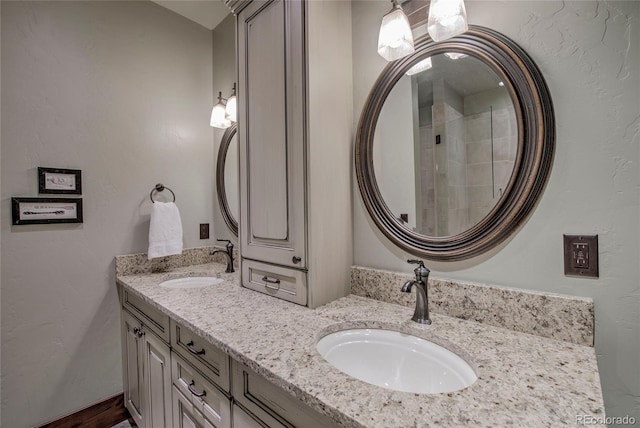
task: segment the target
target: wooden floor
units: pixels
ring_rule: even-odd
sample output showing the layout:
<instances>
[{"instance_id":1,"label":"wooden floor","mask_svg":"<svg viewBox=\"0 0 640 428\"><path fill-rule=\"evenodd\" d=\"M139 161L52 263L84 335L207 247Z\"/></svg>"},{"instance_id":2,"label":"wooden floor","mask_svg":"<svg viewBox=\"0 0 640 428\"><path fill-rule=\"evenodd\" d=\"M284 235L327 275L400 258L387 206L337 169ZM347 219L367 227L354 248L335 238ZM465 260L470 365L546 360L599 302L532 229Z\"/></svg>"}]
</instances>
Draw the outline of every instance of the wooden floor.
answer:
<instances>
[{"instance_id":1,"label":"wooden floor","mask_svg":"<svg viewBox=\"0 0 640 428\"><path fill-rule=\"evenodd\" d=\"M120 428L131 427L136 425L118 425L119 421L126 421L129 415L124 405L124 401L123 394L119 394L89 407L41 426L40 428L74 428L82 426L93 427L111 427L115 424Z\"/></svg>"}]
</instances>

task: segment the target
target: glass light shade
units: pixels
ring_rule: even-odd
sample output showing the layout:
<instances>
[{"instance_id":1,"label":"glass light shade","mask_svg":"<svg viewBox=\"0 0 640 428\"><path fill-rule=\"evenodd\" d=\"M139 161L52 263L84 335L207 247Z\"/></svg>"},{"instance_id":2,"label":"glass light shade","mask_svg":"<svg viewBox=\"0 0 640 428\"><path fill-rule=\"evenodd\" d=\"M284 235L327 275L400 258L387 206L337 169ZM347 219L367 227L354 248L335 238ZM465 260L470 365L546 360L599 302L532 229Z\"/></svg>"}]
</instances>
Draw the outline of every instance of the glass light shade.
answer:
<instances>
[{"instance_id":1,"label":"glass light shade","mask_svg":"<svg viewBox=\"0 0 640 428\"><path fill-rule=\"evenodd\" d=\"M231 121L225 117L225 106L220 102L214 106L212 110L210 122L210 126L218 128L225 129L231 126Z\"/></svg>"},{"instance_id":2,"label":"glass light shade","mask_svg":"<svg viewBox=\"0 0 640 428\"><path fill-rule=\"evenodd\" d=\"M225 112L225 118L233 122L237 122L237 100L235 95L232 95L232 96L228 98L226 105Z\"/></svg>"},{"instance_id":3,"label":"glass light shade","mask_svg":"<svg viewBox=\"0 0 640 428\"><path fill-rule=\"evenodd\" d=\"M413 75L418 73L429 69L432 68L432 62L431 57L428 57L418 62L405 73L407 75Z\"/></svg>"},{"instance_id":4,"label":"glass light shade","mask_svg":"<svg viewBox=\"0 0 640 428\"><path fill-rule=\"evenodd\" d=\"M456 52L446 52L444 55L453 60L457 60L458 59L467 57L468 55L462 53Z\"/></svg>"},{"instance_id":5,"label":"glass light shade","mask_svg":"<svg viewBox=\"0 0 640 428\"><path fill-rule=\"evenodd\" d=\"M392 10L383 17L380 29L378 43L378 52L386 61L392 61L401 58L414 52L415 51L413 37L410 25L407 17L400 6L395 5Z\"/></svg>"},{"instance_id":6,"label":"glass light shade","mask_svg":"<svg viewBox=\"0 0 640 428\"><path fill-rule=\"evenodd\" d=\"M468 26L465 6L463 0L431 0L428 19L428 33L435 42L445 40L463 33L468 30Z\"/></svg>"}]
</instances>

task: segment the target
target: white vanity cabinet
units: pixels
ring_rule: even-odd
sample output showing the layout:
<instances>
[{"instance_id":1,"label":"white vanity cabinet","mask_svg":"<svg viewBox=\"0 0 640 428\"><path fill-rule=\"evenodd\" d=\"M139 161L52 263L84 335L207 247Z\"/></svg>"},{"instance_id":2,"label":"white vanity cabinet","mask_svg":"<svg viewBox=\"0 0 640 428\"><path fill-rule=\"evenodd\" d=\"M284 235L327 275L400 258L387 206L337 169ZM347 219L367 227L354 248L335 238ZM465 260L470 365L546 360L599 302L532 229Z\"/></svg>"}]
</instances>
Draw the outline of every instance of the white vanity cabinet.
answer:
<instances>
[{"instance_id":1,"label":"white vanity cabinet","mask_svg":"<svg viewBox=\"0 0 640 428\"><path fill-rule=\"evenodd\" d=\"M121 317L122 321L123 375L125 405L138 428L265 428L295 427L306 428L336 426L333 422L242 364L234 360L222 350L136 295L123 288L121 292L122 304Z\"/></svg>"},{"instance_id":2,"label":"white vanity cabinet","mask_svg":"<svg viewBox=\"0 0 640 428\"><path fill-rule=\"evenodd\" d=\"M352 263L351 222L351 192L352 91L350 6L349 2L288 0L242 2L234 11L237 15L238 65L238 133L240 146L240 240L242 259L241 277L243 286L310 307L317 307L349 293L349 269Z\"/></svg>"},{"instance_id":3,"label":"white vanity cabinet","mask_svg":"<svg viewBox=\"0 0 640 428\"><path fill-rule=\"evenodd\" d=\"M252 413L254 417L249 416L247 412L237 412L241 421L247 421L242 424L234 424L234 426L266 426L272 428L300 427L305 428L329 428L339 426L325 416L318 413L288 393L274 385L267 380L239 362L233 360L232 369L232 383L235 402Z\"/></svg>"},{"instance_id":4,"label":"white vanity cabinet","mask_svg":"<svg viewBox=\"0 0 640 428\"><path fill-rule=\"evenodd\" d=\"M150 328L127 311L123 309L122 314L123 354L123 378L125 405L138 427L145 428L168 428L172 427L171 412L171 378L170 351L169 346L158 337Z\"/></svg>"}]
</instances>

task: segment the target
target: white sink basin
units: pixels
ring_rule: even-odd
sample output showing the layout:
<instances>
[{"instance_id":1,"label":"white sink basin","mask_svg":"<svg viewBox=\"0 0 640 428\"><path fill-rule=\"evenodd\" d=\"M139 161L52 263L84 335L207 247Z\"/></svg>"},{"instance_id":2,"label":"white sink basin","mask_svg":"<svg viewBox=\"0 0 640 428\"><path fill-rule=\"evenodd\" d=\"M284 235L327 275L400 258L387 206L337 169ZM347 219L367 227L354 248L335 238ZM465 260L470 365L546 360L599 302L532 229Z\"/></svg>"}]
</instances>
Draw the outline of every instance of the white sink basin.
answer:
<instances>
[{"instance_id":1,"label":"white sink basin","mask_svg":"<svg viewBox=\"0 0 640 428\"><path fill-rule=\"evenodd\" d=\"M416 393L445 393L460 390L474 383L478 379L475 371L459 356L448 350L424 339L394 331L377 329L350 329L332 333L319 340L316 346L320 354L330 363L343 372L365 382L393 390Z\"/></svg>"},{"instance_id":2,"label":"white sink basin","mask_svg":"<svg viewBox=\"0 0 640 428\"><path fill-rule=\"evenodd\" d=\"M222 283L224 280L220 278L214 277L187 277L183 278L179 278L165 281L159 284L162 287L177 289L200 288L206 287Z\"/></svg>"}]
</instances>

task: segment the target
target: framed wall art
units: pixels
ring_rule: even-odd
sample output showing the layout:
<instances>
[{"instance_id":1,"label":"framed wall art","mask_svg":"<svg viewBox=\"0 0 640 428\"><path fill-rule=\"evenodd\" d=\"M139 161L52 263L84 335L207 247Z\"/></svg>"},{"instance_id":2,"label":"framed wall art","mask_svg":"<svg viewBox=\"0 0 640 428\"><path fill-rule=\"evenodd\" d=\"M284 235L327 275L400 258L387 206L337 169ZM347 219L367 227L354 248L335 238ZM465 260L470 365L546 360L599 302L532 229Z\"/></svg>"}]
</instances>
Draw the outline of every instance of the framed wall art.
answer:
<instances>
[{"instance_id":1,"label":"framed wall art","mask_svg":"<svg viewBox=\"0 0 640 428\"><path fill-rule=\"evenodd\" d=\"M82 194L81 177L81 170L38 167L39 194Z\"/></svg>"},{"instance_id":2,"label":"framed wall art","mask_svg":"<svg viewBox=\"0 0 640 428\"><path fill-rule=\"evenodd\" d=\"M12 197L12 225L70 223L83 223L83 211L82 198L30 198Z\"/></svg>"}]
</instances>

